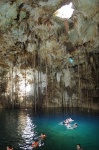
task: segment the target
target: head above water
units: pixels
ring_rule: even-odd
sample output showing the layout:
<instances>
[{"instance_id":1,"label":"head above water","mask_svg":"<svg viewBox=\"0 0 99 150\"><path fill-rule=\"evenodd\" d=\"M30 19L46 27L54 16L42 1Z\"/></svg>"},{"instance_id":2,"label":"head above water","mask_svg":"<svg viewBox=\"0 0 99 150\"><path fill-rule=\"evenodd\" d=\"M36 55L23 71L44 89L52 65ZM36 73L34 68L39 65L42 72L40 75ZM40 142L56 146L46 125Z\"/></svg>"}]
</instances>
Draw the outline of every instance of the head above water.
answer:
<instances>
[{"instance_id":1,"label":"head above water","mask_svg":"<svg viewBox=\"0 0 99 150\"><path fill-rule=\"evenodd\" d=\"M7 145L7 150L13 150L13 148L10 144L8 147Z\"/></svg>"},{"instance_id":2,"label":"head above water","mask_svg":"<svg viewBox=\"0 0 99 150\"><path fill-rule=\"evenodd\" d=\"M79 144L77 144L77 150L80 150L81 149L81 145Z\"/></svg>"}]
</instances>

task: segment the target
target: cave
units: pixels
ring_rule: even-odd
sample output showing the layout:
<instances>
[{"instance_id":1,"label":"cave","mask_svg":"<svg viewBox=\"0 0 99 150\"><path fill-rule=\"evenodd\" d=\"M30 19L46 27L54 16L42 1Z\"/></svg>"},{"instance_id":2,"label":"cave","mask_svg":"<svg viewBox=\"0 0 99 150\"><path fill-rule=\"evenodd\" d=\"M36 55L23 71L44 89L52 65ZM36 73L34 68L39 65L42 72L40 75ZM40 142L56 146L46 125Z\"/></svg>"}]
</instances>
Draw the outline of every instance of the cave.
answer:
<instances>
[{"instance_id":1,"label":"cave","mask_svg":"<svg viewBox=\"0 0 99 150\"><path fill-rule=\"evenodd\" d=\"M99 0L0 0L0 149L5 150L56 150L99 150ZM35 141L38 144L34 147ZM42 135L44 135L44 139L42 139Z\"/></svg>"},{"instance_id":2,"label":"cave","mask_svg":"<svg viewBox=\"0 0 99 150\"><path fill-rule=\"evenodd\" d=\"M89 110L99 110L99 0L38 0L4 0L0 2L0 108L31 108L35 109L40 108L54 107L69 108L86 108ZM59 10L66 5L65 11L70 4L73 12L69 15L70 11L65 13L65 15Z\"/></svg>"}]
</instances>

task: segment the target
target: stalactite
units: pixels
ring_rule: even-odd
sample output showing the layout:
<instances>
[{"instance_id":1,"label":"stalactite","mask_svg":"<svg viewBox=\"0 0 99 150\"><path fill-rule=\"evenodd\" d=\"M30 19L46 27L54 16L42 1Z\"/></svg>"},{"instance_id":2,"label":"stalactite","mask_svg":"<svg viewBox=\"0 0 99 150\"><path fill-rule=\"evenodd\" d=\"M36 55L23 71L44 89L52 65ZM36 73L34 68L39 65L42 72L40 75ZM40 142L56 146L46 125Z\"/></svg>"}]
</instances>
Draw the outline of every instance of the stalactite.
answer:
<instances>
[{"instance_id":1,"label":"stalactite","mask_svg":"<svg viewBox=\"0 0 99 150\"><path fill-rule=\"evenodd\" d=\"M62 109L64 106L64 93L65 81L62 80L61 92L62 94Z\"/></svg>"},{"instance_id":2,"label":"stalactite","mask_svg":"<svg viewBox=\"0 0 99 150\"><path fill-rule=\"evenodd\" d=\"M60 85L61 95L61 105L63 109L63 75L60 81Z\"/></svg>"},{"instance_id":3,"label":"stalactite","mask_svg":"<svg viewBox=\"0 0 99 150\"><path fill-rule=\"evenodd\" d=\"M36 80L35 73L35 69L34 72L34 104L35 114L36 112Z\"/></svg>"},{"instance_id":4,"label":"stalactite","mask_svg":"<svg viewBox=\"0 0 99 150\"><path fill-rule=\"evenodd\" d=\"M19 92L18 92L20 89L20 85L19 87L20 81L18 74L17 77L17 95L19 108L20 108L21 104L19 97Z\"/></svg>"},{"instance_id":5,"label":"stalactite","mask_svg":"<svg viewBox=\"0 0 99 150\"><path fill-rule=\"evenodd\" d=\"M70 86L69 90L70 95L69 93L70 96L70 104L71 108L73 105L72 98L71 87Z\"/></svg>"},{"instance_id":6,"label":"stalactite","mask_svg":"<svg viewBox=\"0 0 99 150\"><path fill-rule=\"evenodd\" d=\"M47 93L47 84L48 84L48 68L47 68L47 58L46 58L46 107L48 107L48 93ZM47 56L46 56L47 57Z\"/></svg>"},{"instance_id":7,"label":"stalactite","mask_svg":"<svg viewBox=\"0 0 99 150\"><path fill-rule=\"evenodd\" d=\"M87 101L88 113L89 111L89 98L88 97L89 97L88 93L88 89L87 91Z\"/></svg>"},{"instance_id":8,"label":"stalactite","mask_svg":"<svg viewBox=\"0 0 99 150\"><path fill-rule=\"evenodd\" d=\"M69 26L67 18L64 22L64 26L65 26L66 33L68 33L69 29Z\"/></svg>"},{"instance_id":9,"label":"stalactite","mask_svg":"<svg viewBox=\"0 0 99 150\"><path fill-rule=\"evenodd\" d=\"M64 106L64 102L63 93L63 89L62 91L62 109Z\"/></svg>"},{"instance_id":10,"label":"stalactite","mask_svg":"<svg viewBox=\"0 0 99 150\"><path fill-rule=\"evenodd\" d=\"M26 99L27 101L26 96L26 77L27 79L26 74L26 65L25 67L25 109L26 107Z\"/></svg>"},{"instance_id":11,"label":"stalactite","mask_svg":"<svg viewBox=\"0 0 99 150\"><path fill-rule=\"evenodd\" d=\"M14 95L14 101L15 101L14 105L16 105L13 107L16 107L17 99L17 89L16 91L17 87L17 84L16 86L17 81L16 76L17 74L15 66L14 69L15 74L14 81L14 85L13 83L14 90L13 90L15 94Z\"/></svg>"},{"instance_id":12,"label":"stalactite","mask_svg":"<svg viewBox=\"0 0 99 150\"><path fill-rule=\"evenodd\" d=\"M50 75L51 81L51 86L50 97L51 102L53 99L53 91L54 87L53 74L52 76L53 71L53 66L51 64L50 73L52 75L51 77ZM55 103L53 104L55 105ZM55 107L56 106L54 106L54 107Z\"/></svg>"},{"instance_id":13,"label":"stalactite","mask_svg":"<svg viewBox=\"0 0 99 150\"><path fill-rule=\"evenodd\" d=\"M79 54L78 52L78 57L77 61L78 65L78 103L79 101L81 106L81 86L80 75L80 71L79 58Z\"/></svg>"},{"instance_id":14,"label":"stalactite","mask_svg":"<svg viewBox=\"0 0 99 150\"><path fill-rule=\"evenodd\" d=\"M85 74L87 74L88 70L88 53L86 49L85 50L86 53L85 54L86 58L85 63L85 71L86 69ZM86 81L86 90L87 96L86 94L87 98L87 103L88 113L89 111L89 93L88 95L89 91L87 84L88 84ZM87 78L89 77L86 75L86 80L89 80Z\"/></svg>"},{"instance_id":15,"label":"stalactite","mask_svg":"<svg viewBox=\"0 0 99 150\"><path fill-rule=\"evenodd\" d=\"M2 68L0 66L0 101L3 106L3 103L1 94L2 92L1 93L2 89Z\"/></svg>"},{"instance_id":16,"label":"stalactite","mask_svg":"<svg viewBox=\"0 0 99 150\"><path fill-rule=\"evenodd\" d=\"M34 104L35 114L36 112L36 83L35 70L36 63L35 54L35 49L34 51L34 73L33 71L34 75Z\"/></svg>"},{"instance_id":17,"label":"stalactite","mask_svg":"<svg viewBox=\"0 0 99 150\"><path fill-rule=\"evenodd\" d=\"M40 84L39 89L39 96L40 100L39 98L40 104L41 106L42 104L42 99L41 95L42 85L41 72L42 68L41 67L41 59L40 52L39 53L39 86ZM38 50L40 51L40 49Z\"/></svg>"},{"instance_id":18,"label":"stalactite","mask_svg":"<svg viewBox=\"0 0 99 150\"><path fill-rule=\"evenodd\" d=\"M12 64L11 71L11 100L12 108L14 108L14 104L13 95L13 66Z\"/></svg>"},{"instance_id":19,"label":"stalactite","mask_svg":"<svg viewBox=\"0 0 99 150\"><path fill-rule=\"evenodd\" d=\"M37 92L38 96L37 94L38 99L37 97L38 101L38 106L39 104L40 99L39 92L39 73L40 75L39 67L40 69L39 62L39 57L40 53L39 55L39 49L37 49L37 54L38 58L37 56L38 61L37 59L38 69L38 81L37 88Z\"/></svg>"},{"instance_id":20,"label":"stalactite","mask_svg":"<svg viewBox=\"0 0 99 150\"><path fill-rule=\"evenodd\" d=\"M34 61L33 62L31 66L32 68L33 76L32 81L33 91L32 91L33 93L32 98L33 96L32 101L32 108L34 105L34 78L33 80L34 76ZM32 59L34 60L34 57L32 52Z\"/></svg>"},{"instance_id":21,"label":"stalactite","mask_svg":"<svg viewBox=\"0 0 99 150\"><path fill-rule=\"evenodd\" d=\"M49 69L49 87L50 85L49 92L50 90L49 95L49 101L51 101L51 94L52 82L50 74L51 76L51 66Z\"/></svg>"}]
</instances>

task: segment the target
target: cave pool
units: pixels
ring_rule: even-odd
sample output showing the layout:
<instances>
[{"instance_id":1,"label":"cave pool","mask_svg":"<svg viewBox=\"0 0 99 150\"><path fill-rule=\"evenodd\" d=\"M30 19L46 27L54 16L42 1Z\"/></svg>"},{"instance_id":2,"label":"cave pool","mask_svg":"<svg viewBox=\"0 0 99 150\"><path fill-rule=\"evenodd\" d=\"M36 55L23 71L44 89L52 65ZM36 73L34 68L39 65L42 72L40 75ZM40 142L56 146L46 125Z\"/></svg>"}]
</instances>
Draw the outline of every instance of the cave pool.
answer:
<instances>
[{"instance_id":1,"label":"cave pool","mask_svg":"<svg viewBox=\"0 0 99 150\"><path fill-rule=\"evenodd\" d=\"M80 143L82 146L84 150L99 150L99 112L93 111L82 110L76 109L65 109L55 108L45 109L41 110L34 112L35 111L29 109L19 110L10 110L8 109L4 110L0 110L0 150L6 150L7 145L11 144L13 146L14 150L27 150L31 149L31 144L33 141L33 137L40 135L43 131L46 135L46 139L43 140L43 145L35 149L40 150L76 150L76 144ZM65 119L70 117L75 121L71 123L77 123L79 126L75 129L67 129L65 125L61 124Z\"/></svg>"}]
</instances>

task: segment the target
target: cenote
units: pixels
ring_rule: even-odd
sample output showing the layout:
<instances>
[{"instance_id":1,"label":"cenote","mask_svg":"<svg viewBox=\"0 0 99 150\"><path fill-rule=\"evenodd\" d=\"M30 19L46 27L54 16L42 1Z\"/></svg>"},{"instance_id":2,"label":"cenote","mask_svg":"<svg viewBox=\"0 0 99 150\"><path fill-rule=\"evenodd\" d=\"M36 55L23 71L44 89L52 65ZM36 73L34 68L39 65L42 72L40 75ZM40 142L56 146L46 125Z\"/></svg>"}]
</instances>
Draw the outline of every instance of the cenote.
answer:
<instances>
[{"instance_id":1,"label":"cenote","mask_svg":"<svg viewBox=\"0 0 99 150\"><path fill-rule=\"evenodd\" d=\"M65 110L58 109L54 108L56 109L49 109L35 112L32 110L8 110L10 109L4 110L0 110L0 148L1 150L5 150L7 146L7 145L11 144L13 146L14 150L19 150L23 149L26 150L30 149L31 144L33 141L33 137L40 135L43 131L46 135L46 139L44 139L44 145L40 147L36 148L42 150L76 150L76 144L80 143L82 146L84 150L98 150L99 148L99 113L95 112L89 112L85 110L80 111L82 110L75 109ZM78 125L79 126L75 129L71 130L66 128L66 126L62 124L62 120L63 121L70 116Z\"/></svg>"}]
</instances>

